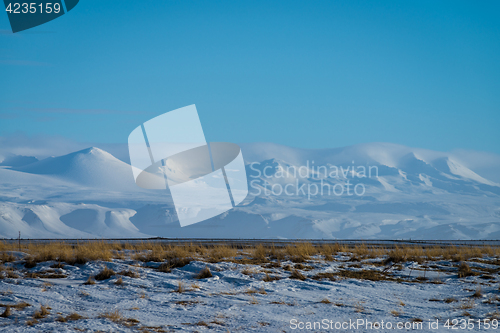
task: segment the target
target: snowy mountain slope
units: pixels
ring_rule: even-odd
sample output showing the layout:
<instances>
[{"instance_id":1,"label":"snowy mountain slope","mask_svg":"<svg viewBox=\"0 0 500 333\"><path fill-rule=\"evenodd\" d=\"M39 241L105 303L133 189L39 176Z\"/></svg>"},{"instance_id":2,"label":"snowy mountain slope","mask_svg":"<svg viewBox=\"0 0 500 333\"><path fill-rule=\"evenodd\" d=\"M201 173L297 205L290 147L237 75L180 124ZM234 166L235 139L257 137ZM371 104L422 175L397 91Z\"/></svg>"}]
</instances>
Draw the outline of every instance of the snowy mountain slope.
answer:
<instances>
[{"instance_id":1,"label":"snowy mountain slope","mask_svg":"<svg viewBox=\"0 0 500 333\"><path fill-rule=\"evenodd\" d=\"M17 167L25 166L26 165L39 161L36 157L32 156L27 156L11 154L7 154L7 156L0 158L1 162L0 161L0 166Z\"/></svg>"},{"instance_id":2,"label":"snowy mountain slope","mask_svg":"<svg viewBox=\"0 0 500 333\"><path fill-rule=\"evenodd\" d=\"M89 148L63 156L49 158L24 165L0 168L0 237L16 237L20 230L25 237L37 238L138 237L158 236L165 237L254 238L407 238L439 239L496 238L500 235L500 186L472 171L449 154L384 143L375 143L332 149L310 150L260 143L243 145L242 149L246 161L250 195L237 208L206 221L183 228L178 223L174 207L168 190L144 190L135 185L130 166L98 148ZM327 186L336 189L348 186L363 185L365 190L362 195L323 193L314 193L315 187ZM287 187L292 195L274 190ZM377 168L370 177L367 171L371 166ZM358 167L365 167L366 173L364 178ZM301 186L312 191L300 191Z\"/></svg>"},{"instance_id":3,"label":"snowy mountain slope","mask_svg":"<svg viewBox=\"0 0 500 333\"><path fill-rule=\"evenodd\" d=\"M490 153L460 150L450 153L410 147L389 143L372 143L360 144L341 148L321 149L299 149L271 143L249 143L241 145L246 161L262 161L272 159L283 160L295 165L303 165L308 161L315 161L317 165L323 164L350 165L354 160L356 165L369 164L382 165L393 168L402 168L410 156L429 164L439 169L448 164L456 164L459 170L452 166L451 174L457 172L461 176L464 171L471 178L489 185L499 186L495 179L500 179L500 155ZM477 168L479 170L487 170L486 174L491 175L493 179L485 179L472 170ZM450 172L450 166L447 167Z\"/></svg>"},{"instance_id":4,"label":"snowy mountain slope","mask_svg":"<svg viewBox=\"0 0 500 333\"><path fill-rule=\"evenodd\" d=\"M118 189L131 188L135 185L133 181L131 169L129 165L117 159L110 154L98 148L93 147L58 157L53 157L13 169L17 171L33 174L38 174L49 175L83 185L95 187L105 187Z\"/></svg>"}]
</instances>

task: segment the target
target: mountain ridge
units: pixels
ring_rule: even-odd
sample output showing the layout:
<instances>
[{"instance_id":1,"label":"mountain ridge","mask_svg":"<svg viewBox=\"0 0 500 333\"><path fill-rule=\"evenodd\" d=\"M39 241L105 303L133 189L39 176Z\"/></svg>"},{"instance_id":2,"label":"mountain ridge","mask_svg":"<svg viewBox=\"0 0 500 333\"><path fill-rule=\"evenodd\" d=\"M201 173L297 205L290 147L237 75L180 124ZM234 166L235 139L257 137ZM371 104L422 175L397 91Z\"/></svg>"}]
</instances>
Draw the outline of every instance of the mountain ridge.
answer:
<instances>
[{"instance_id":1,"label":"mountain ridge","mask_svg":"<svg viewBox=\"0 0 500 333\"><path fill-rule=\"evenodd\" d=\"M130 165L101 149L93 147L15 167L0 168L0 237L17 237L18 230L28 237L61 238L61 233L73 237L129 237L138 236L234 238L354 238L381 239L405 237L414 239L496 237L500 234L500 186L474 172L446 153L416 149L394 144L376 143L329 149L309 150L260 143L242 147L250 183L256 181L249 187L250 193L241 205L225 213L203 222L184 228L179 227L169 190L142 190L135 185ZM371 164L378 167L378 177L328 177L323 180L330 185L363 184L367 190L362 196L308 195L257 194L256 189L264 190L275 184L283 186L298 180L297 184L318 185L321 180L315 176L277 178L277 167L300 167L308 161L317 165L348 167ZM268 177L258 175L265 167Z\"/></svg>"}]
</instances>

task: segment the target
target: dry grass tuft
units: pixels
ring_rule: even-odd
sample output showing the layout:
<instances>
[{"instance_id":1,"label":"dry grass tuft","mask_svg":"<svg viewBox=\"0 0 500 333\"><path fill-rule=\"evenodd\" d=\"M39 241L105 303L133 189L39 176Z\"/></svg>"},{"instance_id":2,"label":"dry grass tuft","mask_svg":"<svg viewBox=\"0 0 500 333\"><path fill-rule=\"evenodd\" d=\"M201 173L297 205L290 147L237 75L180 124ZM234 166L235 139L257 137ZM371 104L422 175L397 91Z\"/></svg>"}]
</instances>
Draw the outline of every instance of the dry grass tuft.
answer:
<instances>
[{"instance_id":1,"label":"dry grass tuft","mask_svg":"<svg viewBox=\"0 0 500 333\"><path fill-rule=\"evenodd\" d=\"M207 266L201 270L195 277L197 279L204 279L209 278L213 276L208 266Z\"/></svg>"},{"instance_id":2,"label":"dry grass tuft","mask_svg":"<svg viewBox=\"0 0 500 333\"><path fill-rule=\"evenodd\" d=\"M255 294L261 294L266 295L267 293L264 288L265 287L261 287L260 291L253 288L248 288L245 292L245 293L250 295Z\"/></svg>"},{"instance_id":3,"label":"dry grass tuft","mask_svg":"<svg viewBox=\"0 0 500 333\"><path fill-rule=\"evenodd\" d=\"M262 281L266 282L270 282L280 280L281 278L277 276L270 276L267 272L266 274Z\"/></svg>"},{"instance_id":4,"label":"dry grass tuft","mask_svg":"<svg viewBox=\"0 0 500 333\"><path fill-rule=\"evenodd\" d=\"M324 255L326 261L331 261L333 260L333 255L336 255L339 251L340 253L340 247L338 243L334 243L336 244L324 244L320 246L319 252Z\"/></svg>"},{"instance_id":5,"label":"dry grass tuft","mask_svg":"<svg viewBox=\"0 0 500 333\"><path fill-rule=\"evenodd\" d=\"M119 277L114 283L115 285L122 286L124 284L123 281L122 277Z\"/></svg>"},{"instance_id":6,"label":"dry grass tuft","mask_svg":"<svg viewBox=\"0 0 500 333\"><path fill-rule=\"evenodd\" d=\"M262 244L258 244L253 251L253 258L254 260L259 262L263 262L267 261L267 250Z\"/></svg>"},{"instance_id":7,"label":"dry grass tuft","mask_svg":"<svg viewBox=\"0 0 500 333\"><path fill-rule=\"evenodd\" d=\"M169 264L167 263L162 263L158 266L157 270L160 272L166 273L170 273L171 272L171 268Z\"/></svg>"},{"instance_id":8,"label":"dry grass tuft","mask_svg":"<svg viewBox=\"0 0 500 333\"><path fill-rule=\"evenodd\" d=\"M281 300L279 301L273 301L269 302L269 304L273 304L286 305L287 303L285 301Z\"/></svg>"},{"instance_id":9,"label":"dry grass tuft","mask_svg":"<svg viewBox=\"0 0 500 333\"><path fill-rule=\"evenodd\" d=\"M129 327L137 325L139 322L139 320L132 318L123 318L118 309L114 311L105 312L99 315L99 318L105 318L110 320L116 323Z\"/></svg>"},{"instance_id":10,"label":"dry grass tuft","mask_svg":"<svg viewBox=\"0 0 500 333\"><path fill-rule=\"evenodd\" d=\"M192 325L197 326L202 326L209 327L209 326L206 322L202 321L200 321Z\"/></svg>"},{"instance_id":11,"label":"dry grass tuft","mask_svg":"<svg viewBox=\"0 0 500 333\"><path fill-rule=\"evenodd\" d=\"M174 292L181 293L185 292L186 290L184 283L182 281L178 281L178 284L177 289L174 290Z\"/></svg>"},{"instance_id":12,"label":"dry grass tuft","mask_svg":"<svg viewBox=\"0 0 500 333\"><path fill-rule=\"evenodd\" d=\"M331 304L332 302L326 298L325 298L321 300L320 303L327 304Z\"/></svg>"},{"instance_id":13,"label":"dry grass tuft","mask_svg":"<svg viewBox=\"0 0 500 333\"><path fill-rule=\"evenodd\" d=\"M396 246L394 249L389 252L387 257L385 261L386 264L393 263L395 264L398 263L406 262L408 257L407 248L403 248Z\"/></svg>"},{"instance_id":14,"label":"dry grass tuft","mask_svg":"<svg viewBox=\"0 0 500 333\"><path fill-rule=\"evenodd\" d=\"M458 307L461 309L472 309L475 305L474 300L470 299L470 300L464 302Z\"/></svg>"},{"instance_id":15,"label":"dry grass tuft","mask_svg":"<svg viewBox=\"0 0 500 333\"><path fill-rule=\"evenodd\" d=\"M306 280L306 278L303 274L298 271L299 270L294 269L289 277L291 279L295 279L302 280L302 281Z\"/></svg>"},{"instance_id":16,"label":"dry grass tuft","mask_svg":"<svg viewBox=\"0 0 500 333\"><path fill-rule=\"evenodd\" d=\"M2 252L0 258L0 262L5 263L9 262L13 262L17 259L10 253Z\"/></svg>"},{"instance_id":17,"label":"dry grass tuft","mask_svg":"<svg viewBox=\"0 0 500 333\"><path fill-rule=\"evenodd\" d=\"M328 279L331 281L336 281L335 274L331 272L320 272L316 274L312 277L313 280L317 280Z\"/></svg>"},{"instance_id":18,"label":"dry grass tuft","mask_svg":"<svg viewBox=\"0 0 500 333\"><path fill-rule=\"evenodd\" d=\"M32 326L38 323L38 320L34 319L29 319L26 321L26 325L31 326Z\"/></svg>"},{"instance_id":19,"label":"dry grass tuft","mask_svg":"<svg viewBox=\"0 0 500 333\"><path fill-rule=\"evenodd\" d=\"M343 270L338 271L340 272L334 273L337 276L345 278L351 278L363 280L378 281L394 281L397 280L389 276L384 273L374 270L361 270L359 271Z\"/></svg>"},{"instance_id":20,"label":"dry grass tuft","mask_svg":"<svg viewBox=\"0 0 500 333\"><path fill-rule=\"evenodd\" d=\"M25 274L25 278L51 278L55 279L60 278L65 278L68 276L67 275L59 273L52 269L53 270L49 270L41 272L28 272Z\"/></svg>"},{"instance_id":21,"label":"dry grass tuft","mask_svg":"<svg viewBox=\"0 0 500 333\"><path fill-rule=\"evenodd\" d=\"M32 306L28 303L24 302L19 302L21 303L13 304L0 304L0 307L8 307L13 308L18 310L22 310L27 307Z\"/></svg>"},{"instance_id":22,"label":"dry grass tuft","mask_svg":"<svg viewBox=\"0 0 500 333\"><path fill-rule=\"evenodd\" d=\"M192 260L191 258L185 258L187 257L181 258L180 258L174 257L176 258L172 258L168 259L167 263L171 269L177 268L181 268L189 264Z\"/></svg>"},{"instance_id":23,"label":"dry grass tuft","mask_svg":"<svg viewBox=\"0 0 500 333\"><path fill-rule=\"evenodd\" d=\"M95 280L100 281L105 280L110 278L116 274L113 270L107 267L104 268L104 269L100 271L97 275L94 276Z\"/></svg>"},{"instance_id":24,"label":"dry grass tuft","mask_svg":"<svg viewBox=\"0 0 500 333\"><path fill-rule=\"evenodd\" d=\"M354 308L357 313L362 313L366 310L365 309L363 305L362 302L358 302L354 304Z\"/></svg>"},{"instance_id":25,"label":"dry grass tuft","mask_svg":"<svg viewBox=\"0 0 500 333\"><path fill-rule=\"evenodd\" d=\"M401 314L402 313L396 310L391 310L390 313L395 317L399 317Z\"/></svg>"},{"instance_id":26,"label":"dry grass tuft","mask_svg":"<svg viewBox=\"0 0 500 333\"><path fill-rule=\"evenodd\" d=\"M475 273L473 272L468 264L464 262L462 262L459 267L458 270L458 277L461 278L462 278L475 275Z\"/></svg>"},{"instance_id":27,"label":"dry grass tuft","mask_svg":"<svg viewBox=\"0 0 500 333\"><path fill-rule=\"evenodd\" d=\"M74 321L79 320L84 318L86 318L82 316L77 313L72 313L66 317L67 320Z\"/></svg>"},{"instance_id":28,"label":"dry grass tuft","mask_svg":"<svg viewBox=\"0 0 500 333\"><path fill-rule=\"evenodd\" d=\"M90 276L89 276L87 280L85 280L87 281L82 284L86 285L94 285L96 283L94 279Z\"/></svg>"},{"instance_id":29,"label":"dry grass tuft","mask_svg":"<svg viewBox=\"0 0 500 333\"><path fill-rule=\"evenodd\" d=\"M107 311L103 313L98 316L99 318L103 318L108 319L114 322L118 322L122 320L123 319L118 309L114 310L116 311Z\"/></svg>"},{"instance_id":30,"label":"dry grass tuft","mask_svg":"<svg viewBox=\"0 0 500 333\"><path fill-rule=\"evenodd\" d=\"M190 258L170 258L165 262L161 263L158 267L157 270L164 273L170 273L172 269L176 268L180 268L183 267L191 262L193 260Z\"/></svg>"},{"instance_id":31,"label":"dry grass tuft","mask_svg":"<svg viewBox=\"0 0 500 333\"><path fill-rule=\"evenodd\" d=\"M133 278L139 278L140 276L139 272L133 271L129 269L130 270L123 270L117 273L119 275L127 276Z\"/></svg>"},{"instance_id":32,"label":"dry grass tuft","mask_svg":"<svg viewBox=\"0 0 500 333\"><path fill-rule=\"evenodd\" d=\"M7 318L11 315L11 308L10 306L6 306L5 309L5 310L1 315L0 313L0 317Z\"/></svg>"},{"instance_id":33,"label":"dry grass tuft","mask_svg":"<svg viewBox=\"0 0 500 333\"><path fill-rule=\"evenodd\" d=\"M30 269L35 267L37 264L37 263L33 257L28 257L25 261L24 266L26 269Z\"/></svg>"},{"instance_id":34,"label":"dry grass tuft","mask_svg":"<svg viewBox=\"0 0 500 333\"><path fill-rule=\"evenodd\" d=\"M11 270L7 270L6 273L7 278L15 279L19 278L19 276Z\"/></svg>"},{"instance_id":35,"label":"dry grass tuft","mask_svg":"<svg viewBox=\"0 0 500 333\"><path fill-rule=\"evenodd\" d=\"M44 318L50 314L49 307L41 305L40 310L39 310L34 313L33 316L34 319L40 319Z\"/></svg>"},{"instance_id":36,"label":"dry grass tuft","mask_svg":"<svg viewBox=\"0 0 500 333\"><path fill-rule=\"evenodd\" d=\"M471 295L471 297L476 298L481 298L483 296L482 292L481 287L478 287L473 295Z\"/></svg>"},{"instance_id":37,"label":"dry grass tuft","mask_svg":"<svg viewBox=\"0 0 500 333\"><path fill-rule=\"evenodd\" d=\"M81 314L76 313L72 313L64 317L61 316L56 319L56 320L60 322L75 321L83 319L85 319L85 317L80 315Z\"/></svg>"},{"instance_id":38,"label":"dry grass tuft","mask_svg":"<svg viewBox=\"0 0 500 333\"><path fill-rule=\"evenodd\" d=\"M250 301L248 302L251 304L259 304L258 300L253 296L252 296Z\"/></svg>"},{"instance_id":39,"label":"dry grass tuft","mask_svg":"<svg viewBox=\"0 0 500 333\"><path fill-rule=\"evenodd\" d=\"M80 293L82 297L89 296L90 294L82 290L80 290L79 293Z\"/></svg>"},{"instance_id":40,"label":"dry grass tuft","mask_svg":"<svg viewBox=\"0 0 500 333\"><path fill-rule=\"evenodd\" d=\"M184 306L196 304L200 303L200 301L196 300L183 300L181 301L177 301L174 303L180 305Z\"/></svg>"}]
</instances>

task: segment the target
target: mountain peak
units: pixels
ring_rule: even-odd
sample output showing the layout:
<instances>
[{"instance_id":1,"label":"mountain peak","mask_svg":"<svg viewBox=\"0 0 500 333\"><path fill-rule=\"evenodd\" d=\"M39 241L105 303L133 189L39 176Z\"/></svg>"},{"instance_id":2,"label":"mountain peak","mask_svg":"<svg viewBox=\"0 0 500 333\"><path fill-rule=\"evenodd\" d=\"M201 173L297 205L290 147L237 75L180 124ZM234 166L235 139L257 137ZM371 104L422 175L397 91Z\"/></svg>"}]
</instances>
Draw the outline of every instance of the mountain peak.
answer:
<instances>
[{"instance_id":1,"label":"mountain peak","mask_svg":"<svg viewBox=\"0 0 500 333\"><path fill-rule=\"evenodd\" d=\"M16 168L17 171L35 174L47 174L62 178L85 185L100 186L117 187L135 187L133 180L131 168L128 164L119 160L109 153L96 147L90 147L85 149L65 155L57 157L53 157L27 165L27 166Z\"/></svg>"},{"instance_id":2,"label":"mountain peak","mask_svg":"<svg viewBox=\"0 0 500 333\"><path fill-rule=\"evenodd\" d=\"M99 148L93 146L76 152L73 154L93 154L93 155L97 154L101 154L110 155L109 153Z\"/></svg>"}]
</instances>

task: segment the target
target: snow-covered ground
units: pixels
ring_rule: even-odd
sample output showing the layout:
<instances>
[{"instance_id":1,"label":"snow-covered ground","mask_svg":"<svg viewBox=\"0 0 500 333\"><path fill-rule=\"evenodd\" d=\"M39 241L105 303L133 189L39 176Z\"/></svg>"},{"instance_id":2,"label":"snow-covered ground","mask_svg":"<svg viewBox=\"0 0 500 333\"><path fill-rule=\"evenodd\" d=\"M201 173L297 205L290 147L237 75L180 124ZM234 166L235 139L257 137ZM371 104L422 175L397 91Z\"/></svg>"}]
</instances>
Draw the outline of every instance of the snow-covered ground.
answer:
<instances>
[{"instance_id":1,"label":"snow-covered ground","mask_svg":"<svg viewBox=\"0 0 500 333\"><path fill-rule=\"evenodd\" d=\"M253 265L229 262L209 263L197 259L166 274L157 270L159 263L135 261L131 259L115 259L110 262L89 262L83 265L66 265L62 268L50 268L55 262L44 262L31 269L23 268L22 253L14 253L20 260L4 264L20 277L0 278L0 304L13 305L25 302L31 305L22 309L12 309L10 317L0 319L0 331L5 332L72 332L76 331L151 332L285 332L302 331L321 332L330 331L378 332L408 331L395 329L400 325L417 325L422 320L422 328L413 331L432 332L452 331L444 326L448 319L456 319L458 329L466 320L469 326L457 331L495 331L492 327L485 329L485 319L493 320L489 324L496 324L500 314L497 307L500 303L498 280L498 262L496 258L471 259L467 262L478 275L462 278L457 277L457 263L441 260L427 262L428 270L413 261L394 266L381 264L384 257L353 262L350 254L340 253L329 262L319 255L302 264L285 261L275 264L264 263ZM373 270L399 281L372 281L364 279L344 278L334 275L342 271L362 271ZM84 284L88 277L96 274L105 266L117 272L129 270L138 273L137 277L117 275L91 285ZM46 271L67 276L66 278L27 278L28 273ZM30 326L28 322L42 305L48 307L50 313ZM214 276L204 279L194 279L195 275L207 266ZM290 267L295 268L305 276L305 280L291 279ZM84 318L62 322L57 319L73 313L77 313ZM117 311L121 317L114 319L101 318L103 313ZM335 329L335 325L348 325L349 321L357 323L356 329ZM366 321L385 325L385 329L371 329L366 327ZM319 273L334 273L333 279L312 279ZM307 323L320 322L322 326L306 330ZM264 282L266 275L280 279ZM439 329L428 328L430 321L434 326L437 320ZM180 283L185 288L185 292L177 292ZM115 284L120 276L124 284ZM479 290L481 295L471 296ZM389 322L393 329L386 328Z\"/></svg>"}]
</instances>

